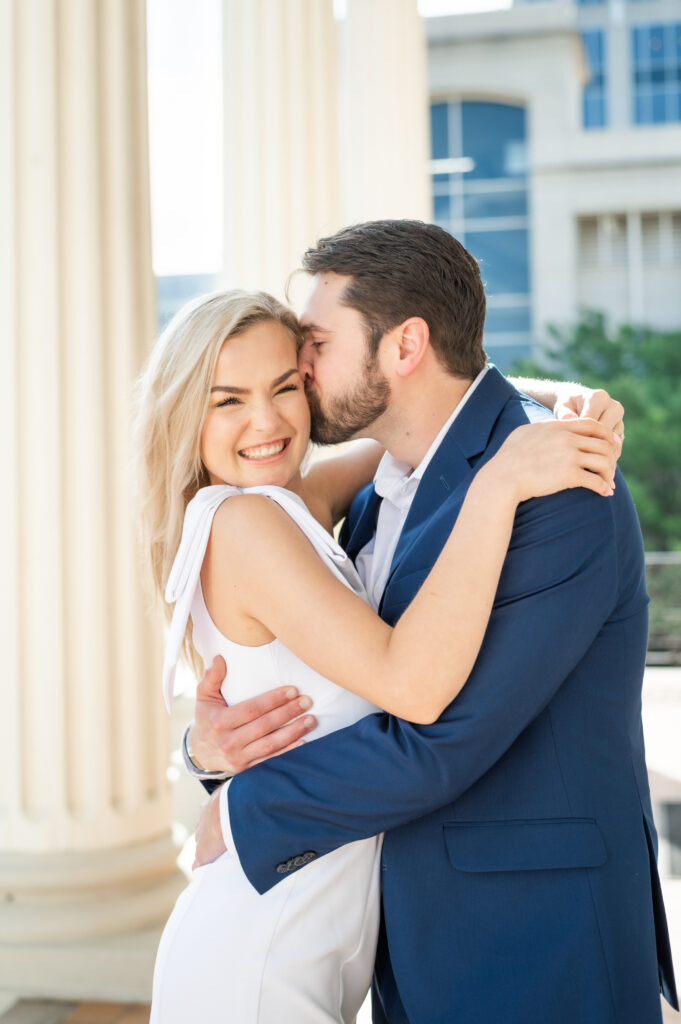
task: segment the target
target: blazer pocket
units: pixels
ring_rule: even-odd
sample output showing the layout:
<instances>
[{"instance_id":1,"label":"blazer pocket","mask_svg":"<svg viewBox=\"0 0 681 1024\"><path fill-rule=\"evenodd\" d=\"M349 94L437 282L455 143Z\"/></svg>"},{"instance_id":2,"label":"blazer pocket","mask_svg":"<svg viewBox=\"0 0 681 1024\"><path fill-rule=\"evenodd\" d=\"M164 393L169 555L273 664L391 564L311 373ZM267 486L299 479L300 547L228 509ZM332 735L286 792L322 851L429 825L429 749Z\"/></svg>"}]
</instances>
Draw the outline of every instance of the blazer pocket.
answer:
<instances>
[{"instance_id":1,"label":"blazer pocket","mask_svg":"<svg viewBox=\"0 0 681 1024\"><path fill-rule=\"evenodd\" d=\"M444 824L444 838L450 862L456 870L467 872L507 872L512 871L598 867L605 863L607 856L602 834L594 818L565 818L561 819L547 819Z\"/></svg>"}]
</instances>

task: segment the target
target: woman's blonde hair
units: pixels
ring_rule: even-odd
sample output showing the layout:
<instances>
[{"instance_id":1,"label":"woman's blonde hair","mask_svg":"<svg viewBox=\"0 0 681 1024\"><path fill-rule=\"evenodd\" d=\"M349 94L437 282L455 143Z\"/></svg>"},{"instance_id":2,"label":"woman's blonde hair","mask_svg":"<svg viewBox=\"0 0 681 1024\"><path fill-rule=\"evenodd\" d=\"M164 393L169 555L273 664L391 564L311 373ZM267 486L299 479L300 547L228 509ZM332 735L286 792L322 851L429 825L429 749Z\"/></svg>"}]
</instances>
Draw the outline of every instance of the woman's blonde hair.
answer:
<instances>
[{"instance_id":1,"label":"woman's blonde hair","mask_svg":"<svg viewBox=\"0 0 681 1024\"><path fill-rule=\"evenodd\" d=\"M199 488L211 483L200 456L200 438L208 407L210 389L218 356L225 341L244 332L257 323L272 321L287 327L298 347L302 340L299 324L293 312L267 293L232 290L203 296L185 305L161 333L135 386L136 412L134 435L136 481L143 553L149 569L154 591L160 600L167 619L171 618L172 608L164 601L164 590L180 541L185 509ZM201 670L201 663L192 646L188 629L183 652L197 672Z\"/></svg>"}]
</instances>

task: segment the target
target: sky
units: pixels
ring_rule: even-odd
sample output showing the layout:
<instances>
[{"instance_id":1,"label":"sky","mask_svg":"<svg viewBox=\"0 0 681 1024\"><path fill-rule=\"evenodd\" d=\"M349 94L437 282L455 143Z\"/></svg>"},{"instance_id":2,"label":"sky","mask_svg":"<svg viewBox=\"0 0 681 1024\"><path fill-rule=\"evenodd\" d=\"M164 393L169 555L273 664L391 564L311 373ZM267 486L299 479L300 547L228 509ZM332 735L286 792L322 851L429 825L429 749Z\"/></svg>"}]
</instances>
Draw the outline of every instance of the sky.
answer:
<instances>
[{"instance_id":1,"label":"sky","mask_svg":"<svg viewBox=\"0 0 681 1024\"><path fill-rule=\"evenodd\" d=\"M222 258L222 223L221 190L222 167L221 18L221 0L147 0L148 65L153 261L156 275L218 272ZM509 7L511 0L419 0L419 10L424 17ZM345 0L334 0L335 16L342 17Z\"/></svg>"}]
</instances>

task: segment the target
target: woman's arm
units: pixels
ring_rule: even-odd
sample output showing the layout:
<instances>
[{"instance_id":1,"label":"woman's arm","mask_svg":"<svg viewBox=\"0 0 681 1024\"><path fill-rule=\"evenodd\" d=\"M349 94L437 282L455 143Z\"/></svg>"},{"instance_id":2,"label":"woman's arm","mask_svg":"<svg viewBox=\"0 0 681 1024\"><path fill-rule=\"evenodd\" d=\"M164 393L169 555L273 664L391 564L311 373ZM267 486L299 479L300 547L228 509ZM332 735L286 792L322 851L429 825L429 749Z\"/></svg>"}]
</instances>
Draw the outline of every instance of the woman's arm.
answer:
<instances>
[{"instance_id":1,"label":"woman's arm","mask_svg":"<svg viewBox=\"0 0 681 1024\"><path fill-rule=\"evenodd\" d=\"M210 571L212 596L217 605L235 607L267 628L316 671L399 717L423 724L435 721L464 685L479 652L503 564L518 502L568 487L583 486L603 494L609 493L615 462L611 433L592 421L550 422L518 428L473 480L452 533L417 596L394 628L387 625L362 601L329 572L304 535L281 508L260 495L241 495L222 504L215 517L209 555L213 567L230 565L230 572ZM219 606L209 609L220 627Z\"/></svg>"},{"instance_id":2,"label":"woman's arm","mask_svg":"<svg viewBox=\"0 0 681 1024\"><path fill-rule=\"evenodd\" d=\"M592 389L578 383L537 379L508 377L510 383L518 390L528 395L540 404L552 411L557 418L589 417L597 420L623 437L624 433L623 417L625 412L623 405L602 389Z\"/></svg>"},{"instance_id":3,"label":"woman's arm","mask_svg":"<svg viewBox=\"0 0 681 1024\"><path fill-rule=\"evenodd\" d=\"M372 480L385 449L375 441L367 440L359 440L350 443L346 450L319 460L312 464L304 477L305 495L310 504L321 502L328 508L331 520L334 526L345 516L356 493L367 483Z\"/></svg>"}]
</instances>

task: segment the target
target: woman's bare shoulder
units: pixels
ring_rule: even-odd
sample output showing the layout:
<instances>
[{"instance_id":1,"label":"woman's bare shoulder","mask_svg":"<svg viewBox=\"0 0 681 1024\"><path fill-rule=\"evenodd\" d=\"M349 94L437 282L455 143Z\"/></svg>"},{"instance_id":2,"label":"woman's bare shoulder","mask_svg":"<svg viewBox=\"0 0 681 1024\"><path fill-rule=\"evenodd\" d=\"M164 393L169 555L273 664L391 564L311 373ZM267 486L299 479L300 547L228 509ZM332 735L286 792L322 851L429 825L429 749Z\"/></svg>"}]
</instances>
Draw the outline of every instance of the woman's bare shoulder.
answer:
<instances>
[{"instance_id":1,"label":"woman's bare shoulder","mask_svg":"<svg viewBox=\"0 0 681 1024\"><path fill-rule=\"evenodd\" d=\"M216 511L210 538L223 551L233 556L240 556L252 562L258 553L275 550L284 542L290 543L303 536L302 532L278 502L262 494L238 494L225 499Z\"/></svg>"}]
</instances>

